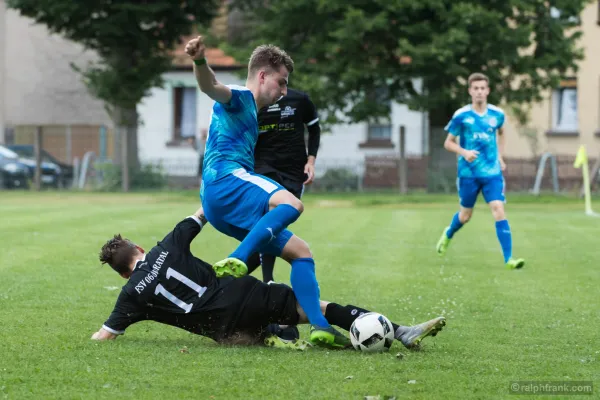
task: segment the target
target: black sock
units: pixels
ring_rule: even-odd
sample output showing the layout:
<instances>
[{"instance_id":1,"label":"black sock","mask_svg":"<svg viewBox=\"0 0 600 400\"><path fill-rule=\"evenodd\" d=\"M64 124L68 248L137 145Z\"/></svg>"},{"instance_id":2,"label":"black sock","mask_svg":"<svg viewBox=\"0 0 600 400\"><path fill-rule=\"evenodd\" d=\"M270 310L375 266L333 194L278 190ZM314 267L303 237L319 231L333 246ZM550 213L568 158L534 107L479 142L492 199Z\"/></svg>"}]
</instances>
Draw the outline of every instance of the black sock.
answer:
<instances>
[{"instance_id":1,"label":"black sock","mask_svg":"<svg viewBox=\"0 0 600 400\"><path fill-rule=\"evenodd\" d=\"M326 308L325 318L331 323L338 326L345 330L349 331L352 324L359 316L370 311L362 308L351 305L342 306L335 303L329 303ZM395 334L397 332L400 326L392 322Z\"/></svg>"},{"instance_id":2,"label":"black sock","mask_svg":"<svg viewBox=\"0 0 600 400\"><path fill-rule=\"evenodd\" d=\"M246 263L248 270L248 275L249 275L261 265L261 258L259 253L253 253L248 259Z\"/></svg>"},{"instance_id":3,"label":"black sock","mask_svg":"<svg viewBox=\"0 0 600 400\"><path fill-rule=\"evenodd\" d=\"M260 255L262 267L263 279L264 282L274 281L273 273L276 257L271 255L265 254Z\"/></svg>"}]
</instances>

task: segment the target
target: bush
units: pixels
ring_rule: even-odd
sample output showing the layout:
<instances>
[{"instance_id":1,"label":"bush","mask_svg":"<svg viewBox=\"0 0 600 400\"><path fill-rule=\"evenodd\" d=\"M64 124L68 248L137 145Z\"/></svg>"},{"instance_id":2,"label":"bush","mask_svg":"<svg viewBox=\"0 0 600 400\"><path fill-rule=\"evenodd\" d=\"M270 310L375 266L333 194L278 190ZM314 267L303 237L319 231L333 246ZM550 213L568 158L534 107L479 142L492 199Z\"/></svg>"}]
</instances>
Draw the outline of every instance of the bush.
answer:
<instances>
[{"instance_id":1,"label":"bush","mask_svg":"<svg viewBox=\"0 0 600 400\"><path fill-rule=\"evenodd\" d=\"M315 190L330 191L358 191L359 176L351 170L346 168L329 168L322 177L316 179L313 185Z\"/></svg>"},{"instance_id":2,"label":"bush","mask_svg":"<svg viewBox=\"0 0 600 400\"><path fill-rule=\"evenodd\" d=\"M167 177L161 165L159 164L142 164L138 170L130 170L130 190L161 189L167 187ZM119 165L108 163L96 164L95 168L98 174L97 180L98 184L97 189L103 191L120 191L122 187L122 171Z\"/></svg>"}]
</instances>

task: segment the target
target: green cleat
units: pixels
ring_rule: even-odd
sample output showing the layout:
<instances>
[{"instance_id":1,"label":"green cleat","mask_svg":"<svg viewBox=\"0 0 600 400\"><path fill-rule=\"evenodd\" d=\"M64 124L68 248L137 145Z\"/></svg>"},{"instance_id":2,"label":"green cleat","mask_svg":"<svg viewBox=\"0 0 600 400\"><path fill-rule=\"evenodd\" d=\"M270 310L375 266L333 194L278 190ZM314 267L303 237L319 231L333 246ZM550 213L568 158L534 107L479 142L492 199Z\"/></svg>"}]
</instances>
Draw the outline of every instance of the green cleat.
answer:
<instances>
[{"instance_id":1,"label":"green cleat","mask_svg":"<svg viewBox=\"0 0 600 400\"><path fill-rule=\"evenodd\" d=\"M264 344L269 347L273 347L276 348L294 350L303 351L312 346L307 341L300 339L286 340L281 338L276 335L268 335L264 340Z\"/></svg>"},{"instance_id":2,"label":"green cleat","mask_svg":"<svg viewBox=\"0 0 600 400\"><path fill-rule=\"evenodd\" d=\"M238 259L234 258L227 258L223 260L218 262L213 265L213 269L215 272L217 277L220 278L228 276L232 276L238 278L246 275L248 270L246 264L242 261Z\"/></svg>"},{"instance_id":3,"label":"green cleat","mask_svg":"<svg viewBox=\"0 0 600 400\"><path fill-rule=\"evenodd\" d=\"M316 345L333 349L341 349L348 348L352 347L350 340L331 326L326 328L317 326L311 325L310 330L310 342L314 345Z\"/></svg>"},{"instance_id":4,"label":"green cleat","mask_svg":"<svg viewBox=\"0 0 600 400\"><path fill-rule=\"evenodd\" d=\"M410 327L404 331L398 340L400 340L406 348L413 349L418 349L422 340L426 337L431 336L436 336L446 324L446 319L443 317L438 317L429 321Z\"/></svg>"},{"instance_id":5,"label":"green cleat","mask_svg":"<svg viewBox=\"0 0 600 400\"><path fill-rule=\"evenodd\" d=\"M517 259L511 257L508 261L507 260L506 267L509 269L521 269L525 264L525 260L521 258Z\"/></svg>"},{"instance_id":6,"label":"green cleat","mask_svg":"<svg viewBox=\"0 0 600 400\"><path fill-rule=\"evenodd\" d=\"M438 255L443 256L447 250L451 240L452 239L448 238L447 233L450 227L446 227L448 228L445 228L437 244L436 249Z\"/></svg>"}]
</instances>

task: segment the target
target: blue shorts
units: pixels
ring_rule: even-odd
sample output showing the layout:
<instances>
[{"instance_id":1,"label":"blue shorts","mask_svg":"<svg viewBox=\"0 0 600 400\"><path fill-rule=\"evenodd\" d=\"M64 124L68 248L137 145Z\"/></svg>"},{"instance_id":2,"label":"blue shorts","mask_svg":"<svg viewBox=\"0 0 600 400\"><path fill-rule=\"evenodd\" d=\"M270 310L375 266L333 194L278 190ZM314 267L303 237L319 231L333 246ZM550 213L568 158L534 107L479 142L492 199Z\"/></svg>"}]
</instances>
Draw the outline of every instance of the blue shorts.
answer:
<instances>
[{"instance_id":1,"label":"blue shorts","mask_svg":"<svg viewBox=\"0 0 600 400\"><path fill-rule=\"evenodd\" d=\"M269 211L269 199L275 192L286 189L276 182L259 174L252 173L240 168L218 180L206 184L203 180L201 191L201 199L206 219L219 231L224 234L242 241L259 220ZM261 253L280 256L283 249L293 234L290 230L285 229L272 239L268 244L256 250Z\"/></svg>"},{"instance_id":2,"label":"blue shorts","mask_svg":"<svg viewBox=\"0 0 600 400\"><path fill-rule=\"evenodd\" d=\"M471 178L459 177L457 180L457 184L460 201L460 205L465 208L473 208L476 202L479 193L482 193L486 203L493 201L500 201L505 202L504 183L504 179L502 175L482 178Z\"/></svg>"}]
</instances>

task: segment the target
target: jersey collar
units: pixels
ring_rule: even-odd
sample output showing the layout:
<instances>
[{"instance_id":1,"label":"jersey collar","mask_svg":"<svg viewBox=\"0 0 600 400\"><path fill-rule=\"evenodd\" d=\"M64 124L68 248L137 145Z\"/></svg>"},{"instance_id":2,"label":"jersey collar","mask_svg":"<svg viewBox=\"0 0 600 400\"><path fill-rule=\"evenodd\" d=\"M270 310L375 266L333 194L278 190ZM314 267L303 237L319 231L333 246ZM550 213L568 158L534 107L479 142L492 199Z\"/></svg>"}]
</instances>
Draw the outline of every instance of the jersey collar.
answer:
<instances>
[{"instance_id":1,"label":"jersey collar","mask_svg":"<svg viewBox=\"0 0 600 400\"><path fill-rule=\"evenodd\" d=\"M146 257L146 253L144 253L142 258L137 260L136 261L136 265L135 263L134 270L138 267L139 264L144 262Z\"/></svg>"}]
</instances>

